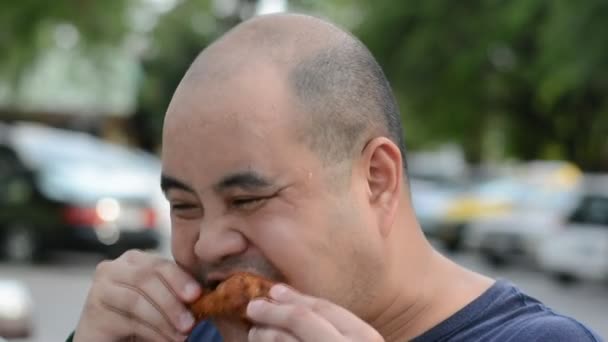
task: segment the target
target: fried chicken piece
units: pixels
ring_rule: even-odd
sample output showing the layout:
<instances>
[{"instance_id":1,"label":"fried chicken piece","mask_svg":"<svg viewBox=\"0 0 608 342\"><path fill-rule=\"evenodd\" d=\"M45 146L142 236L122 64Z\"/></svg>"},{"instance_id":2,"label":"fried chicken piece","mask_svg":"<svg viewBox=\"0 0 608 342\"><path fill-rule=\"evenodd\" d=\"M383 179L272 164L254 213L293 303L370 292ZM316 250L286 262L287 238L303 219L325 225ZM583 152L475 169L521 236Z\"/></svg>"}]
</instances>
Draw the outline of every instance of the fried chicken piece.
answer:
<instances>
[{"instance_id":1,"label":"fried chicken piece","mask_svg":"<svg viewBox=\"0 0 608 342\"><path fill-rule=\"evenodd\" d=\"M246 312L246 308L248 304L252 299L260 297L268 297L268 293L270 289L274 284L272 281L254 274L243 272L234 274L218 285L216 289L210 292L204 293L197 301L190 305L190 309L197 321L221 317L242 319L247 322Z\"/></svg>"}]
</instances>

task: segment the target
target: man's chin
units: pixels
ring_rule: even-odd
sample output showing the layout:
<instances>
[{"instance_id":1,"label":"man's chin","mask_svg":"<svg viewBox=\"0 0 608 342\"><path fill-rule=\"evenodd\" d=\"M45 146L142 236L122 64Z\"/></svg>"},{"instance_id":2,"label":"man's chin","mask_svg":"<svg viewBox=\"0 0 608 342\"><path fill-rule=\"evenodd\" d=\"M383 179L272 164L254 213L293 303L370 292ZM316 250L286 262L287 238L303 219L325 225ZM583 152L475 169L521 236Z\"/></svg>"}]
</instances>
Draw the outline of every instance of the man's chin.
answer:
<instances>
[{"instance_id":1,"label":"man's chin","mask_svg":"<svg viewBox=\"0 0 608 342\"><path fill-rule=\"evenodd\" d=\"M239 319L214 319L213 322L216 327L219 331L222 336L223 342L240 342L248 340L248 336L250 325L243 321Z\"/></svg>"}]
</instances>

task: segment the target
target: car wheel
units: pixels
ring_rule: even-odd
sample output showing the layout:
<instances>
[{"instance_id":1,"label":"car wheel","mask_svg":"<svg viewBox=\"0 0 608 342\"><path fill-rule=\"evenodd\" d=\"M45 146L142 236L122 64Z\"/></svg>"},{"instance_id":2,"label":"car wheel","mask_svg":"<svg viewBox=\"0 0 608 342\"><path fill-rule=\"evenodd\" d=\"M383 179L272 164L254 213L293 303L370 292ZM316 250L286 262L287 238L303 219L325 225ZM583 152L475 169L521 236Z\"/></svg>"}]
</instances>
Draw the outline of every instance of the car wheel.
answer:
<instances>
[{"instance_id":1,"label":"car wheel","mask_svg":"<svg viewBox=\"0 0 608 342\"><path fill-rule=\"evenodd\" d=\"M8 229L6 232L2 242L2 248L1 250L5 258L12 262L23 263L31 263L40 259L41 251L39 241L33 230L25 226L15 226Z\"/></svg>"},{"instance_id":2,"label":"car wheel","mask_svg":"<svg viewBox=\"0 0 608 342\"><path fill-rule=\"evenodd\" d=\"M579 280L577 277L571 274L563 272L558 272L553 275L554 279L560 284L564 286L570 286L576 284Z\"/></svg>"}]
</instances>

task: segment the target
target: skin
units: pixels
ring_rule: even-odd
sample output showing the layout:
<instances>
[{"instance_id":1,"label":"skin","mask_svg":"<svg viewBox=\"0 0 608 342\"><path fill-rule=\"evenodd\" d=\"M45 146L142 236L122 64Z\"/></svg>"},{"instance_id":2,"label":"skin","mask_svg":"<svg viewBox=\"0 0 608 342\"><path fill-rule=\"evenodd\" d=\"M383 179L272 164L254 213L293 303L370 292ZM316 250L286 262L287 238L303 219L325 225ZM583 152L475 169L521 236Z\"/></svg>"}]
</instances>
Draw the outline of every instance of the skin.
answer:
<instances>
[{"instance_id":1,"label":"skin","mask_svg":"<svg viewBox=\"0 0 608 342\"><path fill-rule=\"evenodd\" d=\"M177 89L167 112L163 134L163 187L172 208L172 250L175 262L160 259L141 252L130 252L115 261L101 263L98 268L75 335L75 341L112 340L133 336L153 341L181 341L193 326L184 307L200 294L200 286L224 279L233 271L252 271L286 284L272 287L271 300L254 300L248 307L248 315L257 324L250 330L236 321L215 321L225 341L400 341L412 339L444 320L473 300L491 286L492 280L458 266L434 251L423 235L413 211L399 149L392 141L376 132L370 132L360 150L352 159L329 165L298 138L299 118L309 114L295 103L286 80L286 70L254 53L242 66L213 79L197 75L197 71L211 69L238 50L239 30L207 49ZM256 20L274 21L296 31L304 26L321 36L331 34L331 29L317 20L285 15L267 17ZM253 25L245 26L240 31L245 37Z\"/></svg>"}]
</instances>

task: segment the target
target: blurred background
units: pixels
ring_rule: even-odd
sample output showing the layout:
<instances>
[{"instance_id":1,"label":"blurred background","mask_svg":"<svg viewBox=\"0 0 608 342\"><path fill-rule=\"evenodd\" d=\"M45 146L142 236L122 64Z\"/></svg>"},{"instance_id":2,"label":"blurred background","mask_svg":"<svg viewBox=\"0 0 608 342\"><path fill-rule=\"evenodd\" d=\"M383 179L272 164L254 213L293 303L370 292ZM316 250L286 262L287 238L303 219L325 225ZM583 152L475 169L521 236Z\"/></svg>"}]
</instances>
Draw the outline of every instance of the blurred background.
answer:
<instances>
[{"instance_id":1,"label":"blurred background","mask_svg":"<svg viewBox=\"0 0 608 342\"><path fill-rule=\"evenodd\" d=\"M133 248L147 249L170 257L167 241L170 229L166 204L159 189L159 150L163 115L180 78L199 51L232 26L255 15L285 11L308 13L327 18L352 31L370 48L386 72L402 110L414 203L424 230L438 248L459 263L498 278L506 278L561 312L575 317L608 339L608 95L608 3L604 0L571 1L557 0L414 1L314 0L51 0L0 1L0 242L0 336L16 341L62 341L75 326L97 262Z\"/></svg>"}]
</instances>

